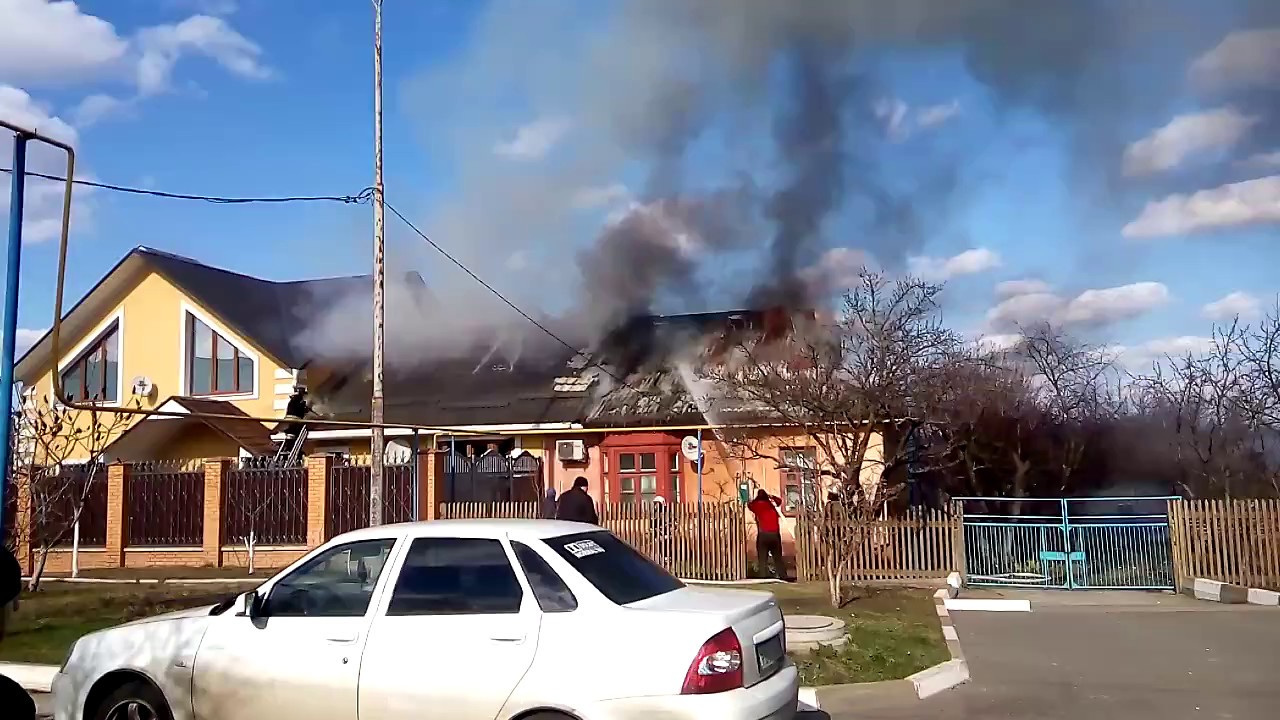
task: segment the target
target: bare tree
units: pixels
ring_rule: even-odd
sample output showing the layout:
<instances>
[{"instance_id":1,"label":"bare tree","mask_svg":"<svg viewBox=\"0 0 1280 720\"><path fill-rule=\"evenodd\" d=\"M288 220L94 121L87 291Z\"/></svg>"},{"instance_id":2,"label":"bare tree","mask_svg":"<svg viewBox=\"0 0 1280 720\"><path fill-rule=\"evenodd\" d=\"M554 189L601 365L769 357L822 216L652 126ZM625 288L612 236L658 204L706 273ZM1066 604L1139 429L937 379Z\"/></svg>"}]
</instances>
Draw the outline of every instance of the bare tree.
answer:
<instances>
[{"instance_id":1,"label":"bare tree","mask_svg":"<svg viewBox=\"0 0 1280 720\"><path fill-rule=\"evenodd\" d=\"M811 497L803 498L798 509L822 538L832 604L842 604L844 579L851 561L868 535L867 528L905 488L907 464L951 457L953 448L932 446L923 454L912 437L935 420L933 413L950 391L949 370L961 355L961 338L942 324L937 308L941 286L910 278L892 281L877 273L863 271L856 286L845 295L842 312L832 323L808 322L780 341L764 342L757 337L741 341L728 362L704 371L734 403L750 407L761 417L794 429L798 436L795 444L813 451L799 460L796 447L783 447L749 429L722 431L720 439L738 458L767 460L779 468L800 470L814 477L823 490L839 494L840 503L823 508Z\"/></svg>"},{"instance_id":2,"label":"bare tree","mask_svg":"<svg viewBox=\"0 0 1280 720\"><path fill-rule=\"evenodd\" d=\"M128 415L72 409L25 396L15 417L11 438L13 457L11 489L24 488L27 495L26 512L16 513L14 528L7 541L16 547L20 537L28 538L35 560L28 587L32 591L38 591L51 550L65 544L74 537L91 497L105 491L105 469L102 464L101 452L128 423Z\"/></svg>"}]
</instances>

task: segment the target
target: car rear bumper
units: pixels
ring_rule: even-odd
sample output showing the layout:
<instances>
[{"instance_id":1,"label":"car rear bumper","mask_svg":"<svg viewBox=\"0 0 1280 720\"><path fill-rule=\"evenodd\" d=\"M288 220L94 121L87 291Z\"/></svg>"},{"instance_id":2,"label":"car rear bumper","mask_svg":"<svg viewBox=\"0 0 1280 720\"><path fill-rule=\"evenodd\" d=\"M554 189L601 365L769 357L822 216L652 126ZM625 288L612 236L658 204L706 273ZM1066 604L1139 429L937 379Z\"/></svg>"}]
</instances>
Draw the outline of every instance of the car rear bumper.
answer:
<instances>
[{"instance_id":1,"label":"car rear bumper","mask_svg":"<svg viewBox=\"0 0 1280 720\"><path fill-rule=\"evenodd\" d=\"M791 720L796 714L799 683L798 671L793 663L789 662L768 679L751 687L714 694L641 697L604 701L580 710L585 720L647 720L654 718L701 720Z\"/></svg>"}]
</instances>

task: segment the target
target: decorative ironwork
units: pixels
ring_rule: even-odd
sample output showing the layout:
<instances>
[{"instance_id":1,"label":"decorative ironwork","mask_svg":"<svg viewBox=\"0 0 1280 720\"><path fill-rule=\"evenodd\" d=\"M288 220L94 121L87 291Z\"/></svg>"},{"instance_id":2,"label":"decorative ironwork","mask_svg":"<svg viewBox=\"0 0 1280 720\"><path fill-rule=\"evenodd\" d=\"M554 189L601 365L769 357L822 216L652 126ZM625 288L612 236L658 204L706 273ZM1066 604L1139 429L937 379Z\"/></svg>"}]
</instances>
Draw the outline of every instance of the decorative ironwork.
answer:
<instances>
[{"instance_id":1,"label":"decorative ironwork","mask_svg":"<svg viewBox=\"0 0 1280 720\"><path fill-rule=\"evenodd\" d=\"M369 526L369 489L372 475L368 456L335 457L327 483L326 526L327 538ZM418 520L417 466L410 462L383 465L383 522L390 523Z\"/></svg>"},{"instance_id":2,"label":"decorative ironwork","mask_svg":"<svg viewBox=\"0 0 1280 720\"><path fill-rule=\"evenodd\" d=\"M83 547L105 547L106 536L107 496L106 467L100 463L64 464L63 465L38 471L33 478L32 499L34 518L32 542L38 546L51 542L60 547L72 546L74 538L73 523L76 507L83 501L79 519L79 544Z\"/></svg>"},{"instance_id":3,"label":"decorative ironwork","mask_svg":"<svg viewBox=\"0 0 1280 720\"><path fill-rule=\"evenodd\" d=\"M307 470L303 468L241 467L229 469L223 480L222 513L222 535L226 543L242 543L252 534L255 545L304 545L307 540Z\"/></svg>"},{"instance_id":4,"label":"decorative ironwork","mask_svg":"<svg viewBox=\"0 0 1280 720\"><path fill-rule=\"evenodd\" d=\"M496 452L473 457L447 454L444 461L444 501L449 502L510 502L533 501L540 499L542 484L542 464L540 459L527 453L511 458Z\"/></svg>"},{"instance_id":5,"label":"decorative ironwork","mask_svg":"<svg viewBox=\"0 0 1280 720\"><path fill-rule=\"evenodd\" d=\"M205 478L201 461L148 461L129 463L125 471L126 519L126 546L200 546L203 542Z\"/></svg>"}]
</instances>

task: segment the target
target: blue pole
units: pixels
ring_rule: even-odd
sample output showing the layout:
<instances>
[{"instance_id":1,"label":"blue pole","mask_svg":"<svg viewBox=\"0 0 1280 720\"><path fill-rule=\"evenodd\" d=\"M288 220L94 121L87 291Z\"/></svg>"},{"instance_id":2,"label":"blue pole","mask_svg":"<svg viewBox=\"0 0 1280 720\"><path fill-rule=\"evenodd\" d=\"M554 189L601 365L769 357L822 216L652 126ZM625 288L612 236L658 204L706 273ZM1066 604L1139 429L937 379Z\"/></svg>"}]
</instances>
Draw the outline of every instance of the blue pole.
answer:
<instances>
[{"instance_id":1,"label":"blue pole","mask_svg":"<svg viewBox=\"0 0 1280 720\"><path fill-rule=\"evenodd\" d=\"M10 474L13 421L13 378L18 301L25 176L25 165L27 136L17 132L14 137L9 226L6 262L6 279L3 336L0 346L0 413L3 417L4 437L0 445L0 470L3 474L0 484L0 509L5 507L4 495ZM0 512L0 537L3 537L3 512Z\"/></svg>"}]
</instances>

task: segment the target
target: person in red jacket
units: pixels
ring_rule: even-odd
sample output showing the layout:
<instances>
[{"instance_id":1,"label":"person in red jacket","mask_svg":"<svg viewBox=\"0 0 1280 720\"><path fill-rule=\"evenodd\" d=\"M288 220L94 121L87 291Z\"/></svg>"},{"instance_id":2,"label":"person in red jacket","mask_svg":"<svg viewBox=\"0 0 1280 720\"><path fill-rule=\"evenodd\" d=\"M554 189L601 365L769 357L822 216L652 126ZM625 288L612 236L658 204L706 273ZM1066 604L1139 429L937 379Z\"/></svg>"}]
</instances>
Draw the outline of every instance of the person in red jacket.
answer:
<instances>
[{"instance_id":1,"label":"person in red jacket","mask_svg":"<svg viewBox=\"0 0 1280 720\"><path fill-rule=\"evenodd\" d=\"M747 507L755 517L757 525L756 550L761 570L767 575L780 579L787 577L783 556L780 529L780 499L769 495L764 489L758 489L755 498L748 503Z\"/></svg>"}]
</instances>

